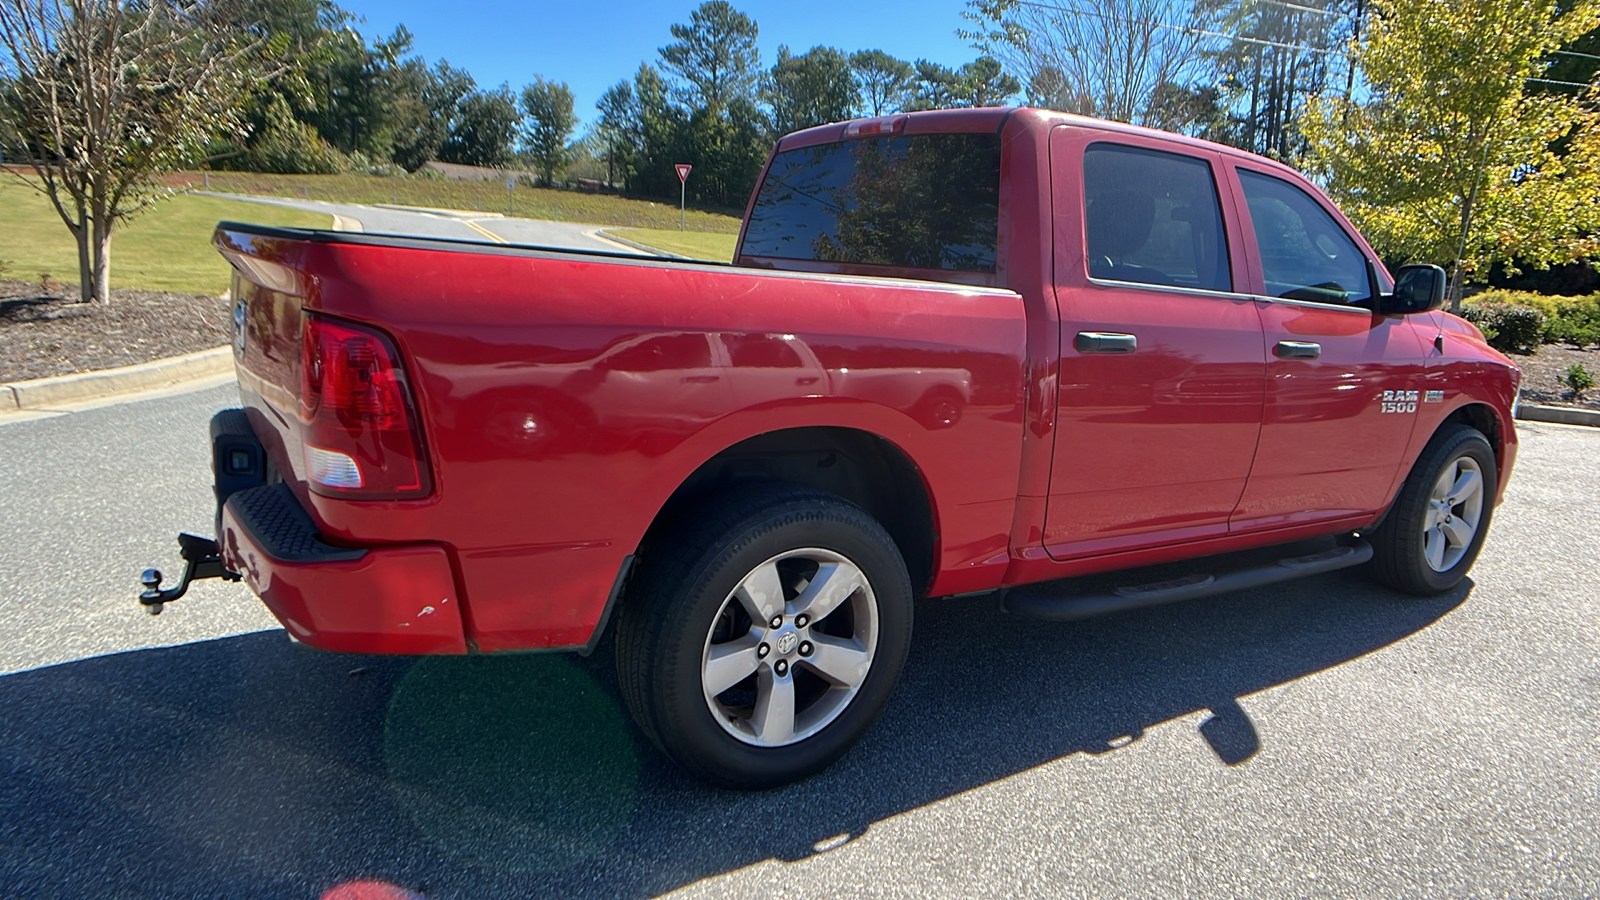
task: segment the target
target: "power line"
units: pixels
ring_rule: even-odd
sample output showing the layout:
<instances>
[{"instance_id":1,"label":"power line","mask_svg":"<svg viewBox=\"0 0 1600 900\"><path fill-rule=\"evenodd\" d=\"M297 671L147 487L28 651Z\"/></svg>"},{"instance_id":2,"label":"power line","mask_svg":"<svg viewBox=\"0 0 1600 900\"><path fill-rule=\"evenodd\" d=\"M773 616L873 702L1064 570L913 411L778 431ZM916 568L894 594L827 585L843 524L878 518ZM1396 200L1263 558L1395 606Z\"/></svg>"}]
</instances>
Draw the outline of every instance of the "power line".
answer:
<instances>
[{"instance_id":1,"label":"power line","mask_svg":"<svg viewBox=\"0 0 1600 900\"><path fill-rule=\"evenodd\" d=\"M1016 5L1037 8L1068 15L1082 15L1109 21L1119 21L1148 25L1153 28L1160 28L1178 31L1186 34L1211 36L1250 44L1305 51L1309 53L1348 56L1347 52L1331 48L1319 48L1306 45L1285 43L1209 30L1190 25L1181 25L1163 21L1140 20L1129 16L1118 16L1093 10L1073 9L1037 0L1015 0ZM1289 6L1294 5L1274 0L1256 0L1256 2L1271 2Z\"/></svg>"},{"instance_id":2,"label":"power line","mask_svg":"<svg viewBox=\"0 0 1600 900\"><path fill-rule=\"evenodd\" d=\"M1016 5L1037 8L1068 15L1084 15L1110 21L1122 21L1179 31L1187 34L1209 36L1247 44L1300 51L1310 54L1325 54L1350 59L1350 52L1339 49L1315 47L1301 44L1293 44L1214 31L1193 26L1160 21L1145 22L1128 16L1117 16L1093 10L1072 9L1038 0L1015 0ZM1328 10L1302 6L1282 0L1252 0L1256 3L1263 3L1311 12L1339 15ZM1529 77L1526 82L1583 88L1589 88L1590 84ZM1600 55L1558 50L1551 53L1600 60Z\"/></svg>"},{"instance_id":3,"label":"power line","mask_svg":"<svg viewBox=\"0 0 1600 900\"><path fill-rule=\"evenodd\" d=\"M1253 0L1254 3L1278 6L1295 10L1342 18L1345 15L1337 11L1291 3L1284 0Z\"/></svg>"},{"instance_id":4,"label":"power line","mask_svg":"<svg viewBox=\"0 0 1600 900\"><path fill-rule=\"evenodd\" d=\"M1223 38L1236 42L1287 49L1298 50L1313 54L1327 54L1341 56L1347 56L1347 52L1331 48L1318 48L1307 45L1292 44L1212 31L1191 26L1173 26L1192 34L1211 36Z\"/></svg>"},{"instance_id":5,"label":"power line","mask_svg":"<svg viewBox=\"0 0 1600 900\"><path fill-rule=\"evenodd\" d=\"M1525 81L1551 85L1566 86L1588 89L1591 85L1590 84L1577 82L1554 80L1530 77Z\"/></svg>"}]
</instances>

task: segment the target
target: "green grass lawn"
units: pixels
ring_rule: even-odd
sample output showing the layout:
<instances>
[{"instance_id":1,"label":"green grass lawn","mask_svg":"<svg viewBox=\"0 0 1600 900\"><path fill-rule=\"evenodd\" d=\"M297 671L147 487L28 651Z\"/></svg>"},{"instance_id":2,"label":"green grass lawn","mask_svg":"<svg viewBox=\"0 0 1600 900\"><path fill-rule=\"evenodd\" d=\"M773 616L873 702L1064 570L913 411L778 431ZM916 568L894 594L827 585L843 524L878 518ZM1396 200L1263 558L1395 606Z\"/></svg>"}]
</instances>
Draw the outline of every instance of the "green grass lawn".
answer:
<instances>
[{"instance_id":1,"label":"green grass lawn","mask_svg":"<svg viewBox=\"0 0 1600 900\"><path fill-rule=\"evenodd\" d=\"M332 224L330 216L260 204L181 195L160 204L112 232L110 281L113 288L131 288L217 295L228 288L231 269L209 242L218 220L231 219L271 225L329 228ZM75 287L78 281L77 244L45 196L12 178L0 173L0 277L26 281L40 280L45 272L53 282Z\"/></svg>"},{"instance_id":2,"label":"green grass lawn","mask_svg":"<svg viewBox=\"0 0 1600 900\"><path fill-rule=\"evenodd\" d=\"M724 262L731 262L737 239L737 234L706 233L669 229L609 228L606 233L667 252L694 259Z\"/></svg>"},{"instance_id":3,"label":"green grass lawn","mask_svg":"<svg viewBox=\"0 0 1600 900\"><path fill-rule=\"evenodd\" d=\"M627 227L677 229L680 212L675 204L604 194L530 187L519 183L509 197L503 181L458 181L410 176L389 177L353 174L331 175L285 175L237 172L212 172L205 176L197 173L184 173L167 177L169 185L222 192L365 204L383 204L507 213L521 217ZM688 230L736 235L742 211L691 208L684 214Z\"/></svg>"}]
</instances>

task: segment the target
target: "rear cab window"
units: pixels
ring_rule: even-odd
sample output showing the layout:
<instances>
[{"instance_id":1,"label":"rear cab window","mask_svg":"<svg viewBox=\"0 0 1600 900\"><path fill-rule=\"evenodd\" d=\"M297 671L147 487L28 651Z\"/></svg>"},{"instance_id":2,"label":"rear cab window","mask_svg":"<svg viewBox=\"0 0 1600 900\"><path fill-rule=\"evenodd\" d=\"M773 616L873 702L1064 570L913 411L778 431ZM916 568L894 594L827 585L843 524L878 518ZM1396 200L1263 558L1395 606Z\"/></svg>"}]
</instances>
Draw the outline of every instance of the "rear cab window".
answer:
<instances>
[{"instance_id":1,"label":"rear cab window","mask_svg":"<svg viewBox=\"0 0 1600 900\"><path fill-rule=\"evenodd\" d=\"M758 264L763 260L831 264L857 271L921 270L941 280L972 281L959 276L990 276L997 270L1001 144L995 133L909 134L851 139L779 152L774 156L749 214L740 256Z\"/></svg>"}]
</instances>

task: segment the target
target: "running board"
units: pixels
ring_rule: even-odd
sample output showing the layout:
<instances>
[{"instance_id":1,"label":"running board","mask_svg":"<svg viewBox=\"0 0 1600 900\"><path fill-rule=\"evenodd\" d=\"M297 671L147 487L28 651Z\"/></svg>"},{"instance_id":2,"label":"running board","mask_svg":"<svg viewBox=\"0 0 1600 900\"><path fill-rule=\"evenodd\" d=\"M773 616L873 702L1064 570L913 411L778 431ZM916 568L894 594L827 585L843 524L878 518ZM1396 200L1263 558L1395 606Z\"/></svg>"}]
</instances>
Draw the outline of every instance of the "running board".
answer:
<instances>
[{"instance_id":1,"label":"running board","mask_svg":"<svg viewBox=\"0 0 1600 900\"><path fill-rule=\"evenodd\" d=\"M1040 584L1014 588L1005 594L1004 607L1011 614L1048 621L1072 621L1108 613L1147 607L1261 586L1334 571L1363 564L1373 557L1373 549L1366 541L1358 541L1316 553L1280 559L1270 563L1213 574L1198 573L1164 581L1115 587L1108 592L1063 596L1055 596L1039 592Z\"/></svg>"}]
</instances>

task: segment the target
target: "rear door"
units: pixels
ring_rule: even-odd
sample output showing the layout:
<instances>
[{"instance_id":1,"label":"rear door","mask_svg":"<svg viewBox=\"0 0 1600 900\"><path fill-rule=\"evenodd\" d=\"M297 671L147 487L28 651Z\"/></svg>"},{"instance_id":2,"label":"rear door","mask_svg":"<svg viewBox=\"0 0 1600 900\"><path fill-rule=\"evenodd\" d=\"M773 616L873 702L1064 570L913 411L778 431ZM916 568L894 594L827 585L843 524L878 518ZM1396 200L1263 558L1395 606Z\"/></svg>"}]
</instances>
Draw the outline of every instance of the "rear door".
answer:
<instances>
[{"instance_id":1,"label":"rear door","mask_svg":"<svg viewBox=\"0 0 1600 900\"><path fill-rule=\"evenodd\" d=\"M1263 340L1257 304L1243 287L1244 276L1229 193L1220 191L1221 157L1204 149L1144 137L1065 127L1053 131L1051 146L1056 229L1056 292L1061 321L1057 426L1045 532L1046 549L1057 560L1223 534L1245 486L1260 429L1265 375Z\"/></svg>"},{"instance_id":2,"label":"rear door","mask_svg":"<svg viewBox=\"0 0 1600 900\"><path fill-rule=\"evenodd\" d=\"M1367 252L1333 208L1301 185L1269 169L1235 163L1230 167L1245 208L1253 282L1268 349L1265 415L1254 468L1231 525L1235 533L1363 514L1381 508L1400 474L1399 468L1414 425L1423 382L1423 342L1408 317L1375 315L1369 307L1379 285L1370 283Z\"/></svg>"}]
</instances>

